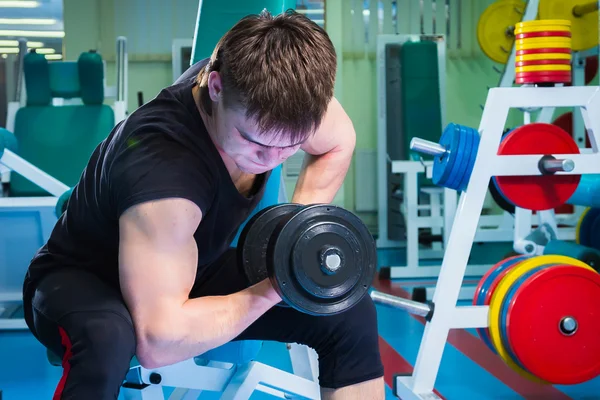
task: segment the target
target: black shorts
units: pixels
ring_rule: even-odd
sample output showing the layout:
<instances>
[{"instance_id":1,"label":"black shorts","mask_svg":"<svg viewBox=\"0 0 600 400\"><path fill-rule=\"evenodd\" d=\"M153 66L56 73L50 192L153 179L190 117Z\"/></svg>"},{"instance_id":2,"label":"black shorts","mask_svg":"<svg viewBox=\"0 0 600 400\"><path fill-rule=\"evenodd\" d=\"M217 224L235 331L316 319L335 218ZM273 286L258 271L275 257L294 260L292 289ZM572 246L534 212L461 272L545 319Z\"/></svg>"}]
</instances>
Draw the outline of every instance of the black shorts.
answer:
<instances>
[{"instance_id":1,"label":"black shorts","mask_svg":"<svg viewBox=\"0 0 600 400\"><path fill-rule=\"evenodd\" d=\"M115 398L135 351L135 336L131 317L118 290L111 287L92 273L81 270L64 268L51 273L39 282L31 299L25 299L28 326L40 342L62 358L65 371L57 391L61 391L63 398ZM274 307L264 314L234 340L262 340L304 344L316 350L319 356L319 380L322 387L337 388L369 380L383 376L383 368L379 353L376 309L369 296L365 296L359 304L342 314L325 317L314 317L286 307ZM249 284L237 262L236 252L233 248L204 270L191 291L190 298L205 296L230 294L245 289ZM95 393L92 397L85 395Z\"/></svg>"}]
</instances>

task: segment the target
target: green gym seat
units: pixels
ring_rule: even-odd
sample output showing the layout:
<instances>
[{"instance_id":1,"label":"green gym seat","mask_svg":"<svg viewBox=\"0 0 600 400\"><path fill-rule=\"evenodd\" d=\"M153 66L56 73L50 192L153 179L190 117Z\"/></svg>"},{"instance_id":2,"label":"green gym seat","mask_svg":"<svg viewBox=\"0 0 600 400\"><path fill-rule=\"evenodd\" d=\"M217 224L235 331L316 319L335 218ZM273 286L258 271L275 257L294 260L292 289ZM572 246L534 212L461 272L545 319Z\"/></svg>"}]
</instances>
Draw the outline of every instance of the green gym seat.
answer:
<instances>
[{"instance_id":1,"label":"green gym seat","mask_svg":"<svg viewBox=\"0 0 600 400\"><path fill-rule=\"evenodd\" d=\"M93 51L82 53L77 61L48 62L45 57L32 51L24 57L24 71L26 91L26 105L18 109L15 118L14 132L19 144L18 155L60 181L72 187L76 184L94 149L110 132L115 125L115 114L110 106L104 104L104 67L101 55ZM14 172L10 183L11 197L48 196L47 192ZM56 98L61 99L62 105L57 104Z\"/></svg>"}]
</instances>

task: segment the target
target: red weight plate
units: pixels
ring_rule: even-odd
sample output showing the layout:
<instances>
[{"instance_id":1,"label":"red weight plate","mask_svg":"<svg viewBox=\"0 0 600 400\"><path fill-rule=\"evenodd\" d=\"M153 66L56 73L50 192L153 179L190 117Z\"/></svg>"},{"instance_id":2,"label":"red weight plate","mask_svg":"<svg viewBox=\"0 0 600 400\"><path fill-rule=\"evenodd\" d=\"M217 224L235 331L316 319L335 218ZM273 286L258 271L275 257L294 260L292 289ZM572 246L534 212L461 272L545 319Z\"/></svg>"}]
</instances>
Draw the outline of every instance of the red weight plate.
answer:
<instances>
[{"instance_id":1,"label":"red weight plate","mask_svg":"<svg viewBox=\"0 0 600 400\"><path fill-rule=\"evenodd\" d=\"M543 48L539 49L517 50L516 53L517 56L531 54L553 53L560 53L571 54L571 49L565 48Z\"/></svg>"},{"instance_id":2,"label":"red weight plate","mask_svg":"<svg viewBox=\"0 0 600 400\"><path fill-rule=\"evenodd\" d=\"M585 268L561 265L543 269L536 273L520 286L513 297L507 313L507 331L511 349L526 370L538 377L553 384L571 385L588 381L600 375L600 317L598 309L600 302L600 274ZM563 334L560 329L561 323L565 317L572 317L577 323L577 329L570 335Z\"/></svg>"},{"instance_id":3,"label":"red weight plate","mask_svg":"<svg viewBox=\"0 0 600 400\"><path fill-rule=\"evenodd\" d=\"M554 120L553 124L559 127L564 130L572 136L573 136L573 115L570 111L561 115ZM586 134L586 148L592 148L590 143L589 138Z\"/></svg>"},{"instance_id":4,"label":"red weight plate","mask_svg":"<svg viewBox=\"0 0 600 400\"><path fill-rule=\"evenodd\" d=\"M518 67L537 65L570 65L571 61L570 60L562 59L547 59L543 60L520 61L515 62L515 66Z\"/></svg>"},{"instance_id":5,"label":"red weight plate","mask_svg":"<svg viewBox=\"0 0 600 400\"><path fill-rule=\"evenodd\" d=\"M541 32L533 32L517 34L515 37L518 41L518 39L523 39L539 37L570 37L572 36L570 31L543 31Z\"/></svg>"},{"instance_id":6,"label":"red weight plate","mask_svg":"<svg viewBox=\"0 0 600 400\"><path fill-rule=\"evenodd\" d=\"M595 77L598 72L599 66L599 64L598 57L592 56L590 56L586 58L585 74L585 81L586 85L591 83L591 82Z\"/></svg>"},{"instance_id":7,"label":"red weight plate","mask_svg":"<svg viewBox=\"0 0 600 400\"><path fill-rule=\"evenodd\" d=\"M576 190L580 180L580 175L573 175L560 174L556 175L518 176L497 176L496 181L498 188L505 197L518 207L536 211L552 209L564 204ZM537 154L541 155L556 154L580 154L579 148L575 142L569 134L555 125L543 123L532 123L516 128L503 139L498 150L498 155L516 155Z\"/></svg>"},{"instance_id":8,"label":"red weight plate","mask_svg":"<svg viewBox=\"0 0 600 400\"><path fill-rule=\"evenodd\" d=\"M517 76L515 80L516 83L541 83L545 82L554 83L566 83L571 82L571 76L563 75L542 75L540 76Z\"/></svg>"},{"instance_id":9,"label":"red weight plate","mask_svg":"<svg viewBox=\"0 0 600 400\"><path fill-rule=\"evenodd\" d=\"M558 77L546 76L548 77L532 78L517 78L515 79L515 83L520 84L524 84L547 83L570 83L571 81L570 77Z\"/></svg>"},{"instance_id":10,"label":"red weight plate","mask_svg":"<svg viewBox=\"0 0 600 400\"><path fill-rule=\"evenodd\" d=\"M571 77L571 72L569 71L533 71L531 72L518 72L514 75L519 78L530 77L537 77L550 76L555 77L553 76L566 77Z\"/></svg>"}]
</instances>

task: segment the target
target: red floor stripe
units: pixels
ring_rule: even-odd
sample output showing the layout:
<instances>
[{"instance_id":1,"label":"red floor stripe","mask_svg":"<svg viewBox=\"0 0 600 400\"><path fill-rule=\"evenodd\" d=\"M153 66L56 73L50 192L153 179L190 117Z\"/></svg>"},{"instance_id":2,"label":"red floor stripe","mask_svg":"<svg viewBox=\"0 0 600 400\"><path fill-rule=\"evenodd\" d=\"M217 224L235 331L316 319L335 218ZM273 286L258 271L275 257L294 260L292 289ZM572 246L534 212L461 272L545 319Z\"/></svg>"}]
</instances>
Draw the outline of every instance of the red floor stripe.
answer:
<instances>
[{"instance_id":1,"label":"red floor stripe","mask_svg":"<svg viewBox=\"0 0 600 400\"><path fill-rule=\"evenodd\" d=\"M412 374L413 370L413 366L390 346L383 338L379 337L379 344L382 361L384 365L384 378L385 382L390 388L394 388L394 375L401 374ZM434 389L434 393L442 399L446 399L438 391Z\"/></svg>"},{"instance_id":2,"label":"red floor stripe","mask_svg":"<svg viewBox=\"0 0 600 400\"><path fill-rule=\"evenodd\" d=\"M531 381L521 376L507 365L496 355L479 339L463 329L454 329L449 332L448 342L481 367L493 375L517 393L525 398L538 398L558 400L566 400L571 398L561 391L552 386L539 384ZM378 290L386 293L405 298L410 298L410 294L402 288L388 281L380 281L374 280L373 287ZM412 317L425 324L425 318L412 315Z\"/></svg>"}]
</instances>

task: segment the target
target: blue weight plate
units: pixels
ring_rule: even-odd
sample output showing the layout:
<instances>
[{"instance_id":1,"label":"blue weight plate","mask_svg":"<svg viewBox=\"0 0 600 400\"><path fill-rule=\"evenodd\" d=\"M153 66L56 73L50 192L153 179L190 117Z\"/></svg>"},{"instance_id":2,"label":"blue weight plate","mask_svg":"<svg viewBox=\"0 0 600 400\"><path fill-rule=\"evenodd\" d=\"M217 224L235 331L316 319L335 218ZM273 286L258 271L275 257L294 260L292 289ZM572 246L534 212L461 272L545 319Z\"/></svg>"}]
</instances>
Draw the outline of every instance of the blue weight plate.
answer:
<instances>
[{"instance_id":1,"label":"blue weight plate","mask_svg":"<svg viewBox=\"0 0 600 400\"><path fill-rule=\"evenodd\" d=\"M454 161L455 161L457 150L460 145L460 135L456 134L456 125L451 123L447 125L443 132L439 142L439 144L450 150L450 151L441 157L438 156L434 157L433 165L432 178L433 183L443 187L447 187L448 180L451 174Z\"/></svg>"},{"instance_id":2,"label":"blue weight plate","mask_svg":"<svg viewBox=\"0 0 600 400\"><path fill-rule=\"evenodd\" d=\"M514 282L507 293L502 303L499 323L502 341L504 347L515 364L516 364L524 370L527 371L527 370L513 352L508 337L508 326L506 323L508 316L508 311L513 298L520 286L530 277L539 271L543 269L551 267L556 264L551 264L547 265L543 265L533 269L525 273Z\"/></svg>"},{"instance_id":3,"label":"blue weight plate","mask_svg":"<svg viewBox=\"0 0 600 400\"><path fill-rule=\"evenodd\" d=\"M465 165L463 174L460 181L458 185L458 191L465 191L468 185L473 169L477 155L480 138L478 131L472 128L465 128L468 130L467 134L471 137L472 141L471 149L468 154L469 156L468 161Z\"/></svg>"},{"instance_id":4,"label":"blue weight plate","mask_svg":"<svg viewBox=\"0 0 600 400\"><path fill-rule=\"evenodd\" d=\"M466 127L458 125L458 135L460 135L460 141L459 150L456 155L452 170L451 171L451 175L448 179L447 187L458 191L469 161L473 140L472 135L470 135Z\"/></svg>"},{"instance_id":5,"label":"blue weight plate","mask_svg":"<svg viewBox=\"0 0 600 400\"><path fill-rule=\"evenodd\" d=\"M588 247L594 248L592 239L593 235L595 222L600 218L600 208L591 208L584 216L579 227L579 244ZM596 236L600 236L600 232L596 232Z\"/></svg>"},{"instance_id":6,"label":"blue weight plate","mask_svg":"<svg viewBox=\"0 0 600 400\"><path fill-rule=\"evenodd\" d=\"M593 220L591 228L587 233L590 236L585 240L589 242L588 248L589 247L600 251L600 213ZM592 211L591 209L588 213Z\"/></svg>"},{"instance_id":7,"label":"blue weight plate","mask_svg":"<svg viewBox=\"0 0 600 400\"><path fill-rule=\"evenodd\" d=\"M482 279L484 280L475 295L475 305L481 306L485 305L485 299L490 288L499 275L505 270L511 267L511 266L528 258L528 256L517 256L500 262L495 265L495 269ZM482 328L476 328L477 332L484 343L495 353L497 353L486 330Z\"/></svg>"}]
</instances>

